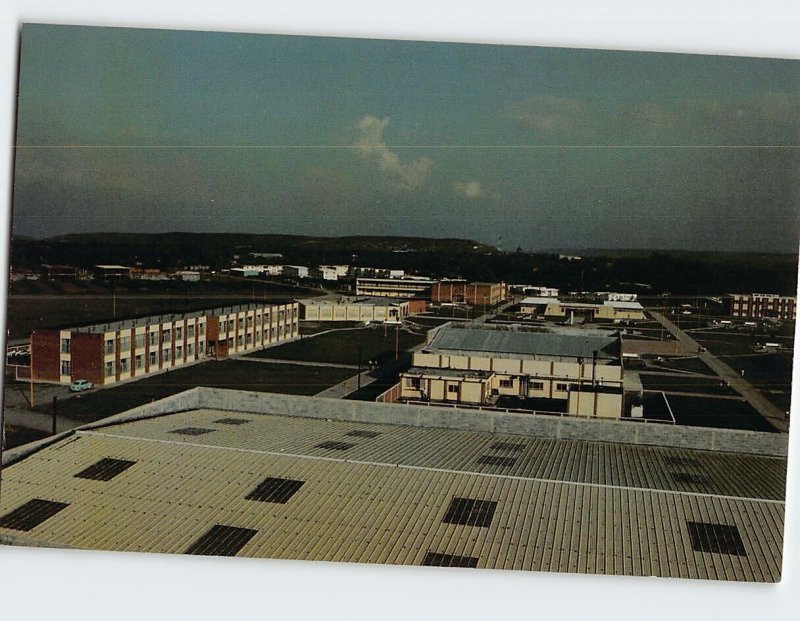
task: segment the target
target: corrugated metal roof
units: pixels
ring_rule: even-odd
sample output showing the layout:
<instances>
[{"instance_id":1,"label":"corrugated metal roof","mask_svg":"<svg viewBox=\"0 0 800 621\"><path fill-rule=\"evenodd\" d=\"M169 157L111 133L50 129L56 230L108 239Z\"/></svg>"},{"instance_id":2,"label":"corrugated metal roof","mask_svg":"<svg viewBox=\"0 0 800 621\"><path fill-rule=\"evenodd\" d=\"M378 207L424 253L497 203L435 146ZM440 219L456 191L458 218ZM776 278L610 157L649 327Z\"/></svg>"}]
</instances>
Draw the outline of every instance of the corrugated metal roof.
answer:
<instances>
[{"instance_id":1,"label":"corrugated metal roof","mask_svg":"<svg viewBox=\"0 0 800 621\"><path fill-rule=\"evenodd\" d=\"M5 469L0 516L35 498L70 504L26 534L29 539L90 549L184 552L217 524L258 531L237 553L241 556L420 565L428 553L478 558L478 567L768 581L780 579L786 460L753 456L397 426L237 413L246 423L231 425L218 423L227 413L200 409L80 432ZM736 526L744 554L695 551L689 522ZM498 503L487 527L453 524L442 521L454 497ZM269 477L304 482L285 504L247 500L247 496ZM107 482L73 476L103 457L137 462ZM190 426L215 430L201 436L180 436L170 432ZM321 442L342 442L353 447L343 450L319 448ZM484 460L488 454L505 460Z\"/></svg>"},{"instance_id":2,"label":"corrugated metal roof","mask_svg":"<svg viewBox=\"0 0 800 621\"><path fill-rule=\"evenodd\" d=\"M445 352L480 352L542 357L583 358L591 362L593 352L598 351L598 359L615 360L619 358L619 340L616 333L596 330L559 331L502 329L486 327L460 327L444 325L434 334L426 350Z\"/></svg>"}]
</instances>

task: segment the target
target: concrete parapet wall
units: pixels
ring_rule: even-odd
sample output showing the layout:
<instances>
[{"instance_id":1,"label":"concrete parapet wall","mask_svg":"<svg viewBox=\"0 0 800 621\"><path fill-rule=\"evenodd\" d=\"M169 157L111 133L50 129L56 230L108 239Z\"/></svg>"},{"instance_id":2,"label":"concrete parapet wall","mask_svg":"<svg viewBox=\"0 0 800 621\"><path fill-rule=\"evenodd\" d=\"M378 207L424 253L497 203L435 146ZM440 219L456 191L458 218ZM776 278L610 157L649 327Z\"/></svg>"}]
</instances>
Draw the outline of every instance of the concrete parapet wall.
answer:
<instances>
[{"instance_id":1,"label":"concrete parapet wall","mask_svg":"<svg viewBox=\"0 0 800 621\"><path fill-rule=\"evenodd\" d=\"M186 409L195 407L233 411L375 423L454 429L479 432L489 432L573 440L578 440L757 454L771 456L786 457L788 450L788 435L784 434L632 422L545 416L528 414L431 406L381 403L217 389L201 387L169 398L173 399L186 395L186 399L175 401Z\"/></svg>"}]
</instances>

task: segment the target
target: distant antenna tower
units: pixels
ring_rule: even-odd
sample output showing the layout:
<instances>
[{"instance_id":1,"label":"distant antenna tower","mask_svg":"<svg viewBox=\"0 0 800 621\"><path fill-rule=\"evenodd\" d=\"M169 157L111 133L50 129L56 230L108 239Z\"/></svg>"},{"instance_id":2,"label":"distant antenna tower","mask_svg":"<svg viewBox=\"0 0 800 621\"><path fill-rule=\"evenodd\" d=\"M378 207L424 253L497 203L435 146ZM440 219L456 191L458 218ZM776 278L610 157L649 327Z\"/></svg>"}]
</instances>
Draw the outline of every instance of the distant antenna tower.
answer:
<instances>
[{"instance_id":1,"label":"distant antenna tower","mask_svg":"<svg viewBox=\"0 0 800 621\"><path fill-rule=\"evenodd\" d=\"M499 252L502 252L502 235L498 233L496 243L496 247Z\"/></svg>"}]
</instances>

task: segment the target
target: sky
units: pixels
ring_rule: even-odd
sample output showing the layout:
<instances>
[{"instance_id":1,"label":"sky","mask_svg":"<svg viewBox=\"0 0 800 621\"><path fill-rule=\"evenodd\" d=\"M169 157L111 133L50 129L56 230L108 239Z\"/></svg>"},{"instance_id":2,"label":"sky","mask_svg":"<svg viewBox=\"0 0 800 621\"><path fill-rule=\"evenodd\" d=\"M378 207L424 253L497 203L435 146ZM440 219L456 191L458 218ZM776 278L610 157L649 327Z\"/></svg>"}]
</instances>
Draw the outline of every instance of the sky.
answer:
<instances>
[{"instance_id":1,"label":"sky","mask_svg":"<svg viewBox=\"0 0 800 621\"><path fill-rule=\"evenodd\" d=\"M468 238L514 250L631 248L797 252L800 235L800 61L681 54L134 29L28 25L22 29L12 234L40 237L83 232L235 232L322 235L401 235Z\"/></svg>"}]
</instances>

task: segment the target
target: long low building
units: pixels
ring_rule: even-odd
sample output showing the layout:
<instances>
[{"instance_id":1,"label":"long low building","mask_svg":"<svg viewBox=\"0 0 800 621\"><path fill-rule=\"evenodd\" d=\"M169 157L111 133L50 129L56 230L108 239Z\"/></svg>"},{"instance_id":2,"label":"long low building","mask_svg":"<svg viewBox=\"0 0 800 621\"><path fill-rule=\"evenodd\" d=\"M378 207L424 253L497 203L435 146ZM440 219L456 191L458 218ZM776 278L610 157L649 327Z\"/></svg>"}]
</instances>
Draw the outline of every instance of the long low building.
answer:
<instances>
[{"instance_id":1,"label":"long low building","mask_svg":"<svg viewBox=\"0 0 800 621\"><path fill-rule=\"evenodd\" d=\"M623 367L621 363L621 342L619 333L599 330L554 329L528 329L502 326L445 324L429 333L429 341L423 349L413 354L413 367L401 375L400 399L411 401L428 401L483 405L493 404L503 397L516 397L525 400L537 400L541 409L581 416L608 418L621 418L624 412Z\"/></svg>"},{"instance_id":2,"label":"long low building","mask_svg":"<svg viewBox=\"0 0 800 621\"><path fill-rule=\"evenodd\" d=\"M80 378L98 385L106 385L125 380L149 375L195 362L207 358L221 358L262 348L298 337L299 331L299 306L296 302L276 305L251 304L214 308L179 314L157 315L70 328L36 330L30 335L32 380L68 384Z\"/></svg>"},{"instance_id":3,"label":"long low building","mask_svg":"<svg viewBox=\"0 0 800 621\"><path fill-rule=\"evenodd\" d=\"M299 301L301 314L301 320L312 321L358 321L371 322L398 323L409 316L425 312L427 305L427 301L418 299L404 300L365 296L343 297L337 298L312 298Z\"/></svg>"},{"instance_id":4,"label":"long low building","mask_svg":"<svg viewBox=\"0 0 800 621\"><path fill-rule=\"evenodd\" d=\"M435 413L440 428L416 426L402 416L410 408L373 403L198 389L68 433L45 444L7 452L0 503L0 542L103 550L390 564L442 566L774 582L781 578L786 466L785 456L620 444L601 439L620 423L576 420L568 427L589 435L605 429L595 441L446 428L444 416L461 425L476 413L449 410ZM775 435L728 431L729 441L755 448L762 441L786 440ZM679 443L722 437L720 430L694 428L686 438L669 428Z\"/></svg>"},{"instance_id":5,"label":"long low building","mask_svg":"<svg viewBox=\"0 0 800 621\"><path fill-rule=\"evenodd\" d=\"M595 320L617 321L630 320L643 320L646 318L643 306L637 301L605 300L602 304L594 303L562 301L553 297L529 297L522 300L520 304L520 313L536 316L541 316L552 319L569 319L584 318L590 321Z\"/></svg>"},{"instance_id":6,"label":"long low building","mask_svg":"<svg viewBox=\"0 0 800 621\"><path fill-rule=\"evenodd\" d=\"M356 278L356 294L360 296L367 296L401 298L429 297L431 288L437 281L433 279L422 277L413 277L408 276L400 278Z\"/></svg>"}]
</instances>

